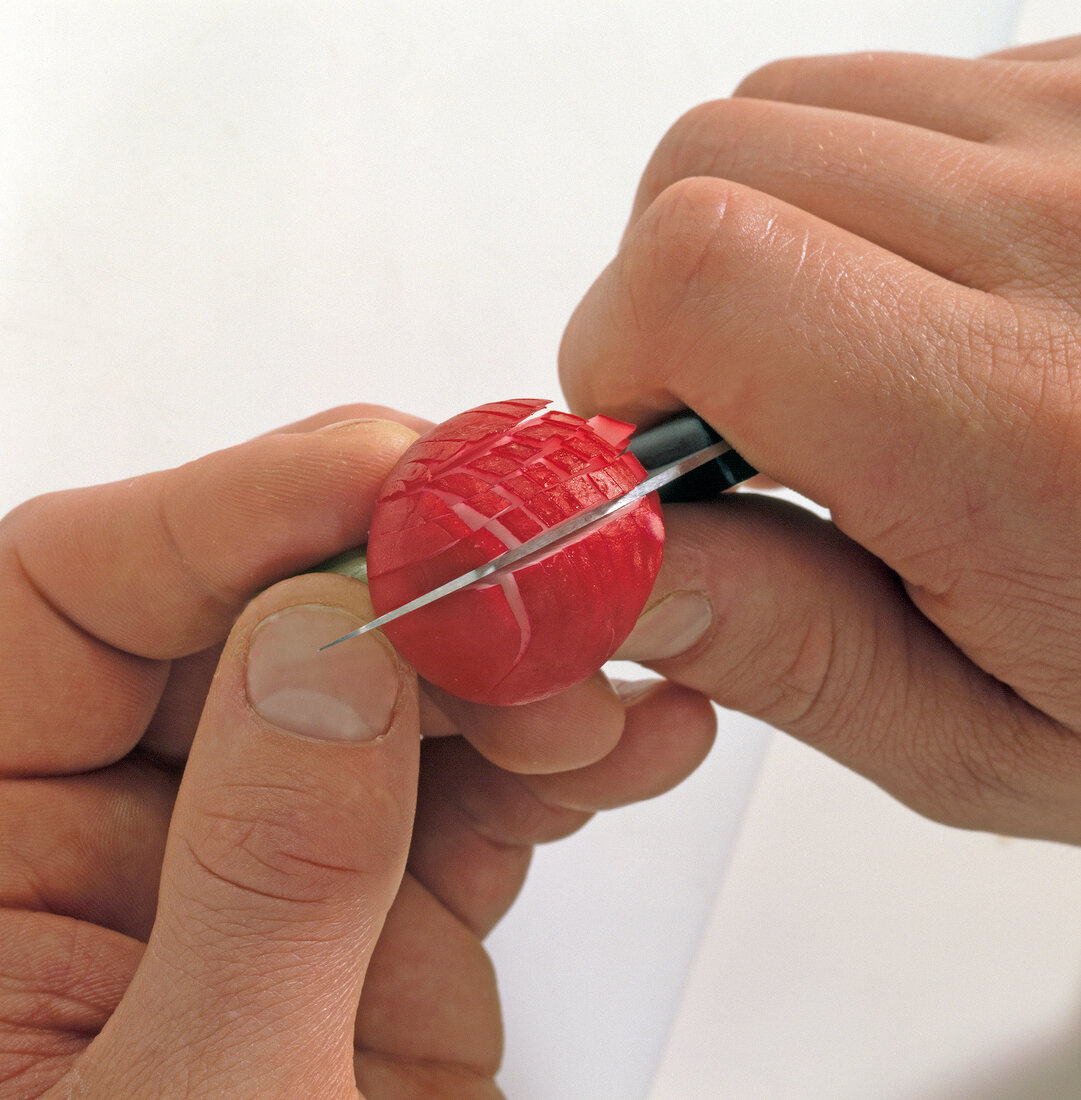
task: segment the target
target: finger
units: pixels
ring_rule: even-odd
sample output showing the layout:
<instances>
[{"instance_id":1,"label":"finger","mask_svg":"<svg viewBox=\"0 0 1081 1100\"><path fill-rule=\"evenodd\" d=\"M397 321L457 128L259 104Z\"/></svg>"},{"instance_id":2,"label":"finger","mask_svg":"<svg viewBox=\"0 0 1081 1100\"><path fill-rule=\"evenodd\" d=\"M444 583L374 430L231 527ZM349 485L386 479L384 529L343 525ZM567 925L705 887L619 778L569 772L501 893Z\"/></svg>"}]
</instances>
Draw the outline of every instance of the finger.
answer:
<instances>
[{"instance_id":1,"label":"finger","mask_svg":"<svg viewBox=\"0 0 1081 1100\"><path fill-rule=\"evenodd\" d=\"M264 1093L301 1096L316 1078L327 1083L327 1095L344 1095L353 1084L353 1026L363 977L382 924L401 882L411 831L419 741L415 681L379 634L326 653L317 648L372 616L365 588L346 577L309 574L272 587L251 604L230 635L185 771L166 847L157 916L142 964L110 1025L92 1049L87 1074L102 1074L117 1095L145 1094L197 1072L216 1096L249 1091L256 1068Z\"/></svg>"},{"instance_id":2,"label":"finger","mask_svg":"<svg viewBox=\"0 0 1081 1100\"><path fill-rule=\"evenodd\" d=\"M1053 61L1076 58L1081 55L1081 35L1074 35L1046 41L1018 46L994 52L986 55L989 60Z\"/></svg>"},{"instance_id":3,"label":"finger","mask_svg":"<svg viewBox=\"0 0 1081 1100\"><path fill-rule=\"evenodd\" d=\"M601 672L591 678L547 699L511 707L490 706L462 701L426 683L425 690L454 727L494 764L510 771L528 773L563 771L584 766L604 757L616 746L623 731L624 707L618 695Z\"/></svg>"},{"instance_id":4,"label":"finger","mask_svg":"<svg viewBox=\"0 0 1081 1100\"><path fill-rule=\"evenodd\" d=\"M531 794L522 777L496 767L460 736L425 742L414 837L409 859L409 871L478 937L486 936L510 906L524 882L534 844L567 836L586 822L591 814L543 804Z\"/></svg>"},{"instance_id":5,"label":"finger","mask_svg":"<svg viewBox=\"0 0 1081 1100\"><path fill-rule=\"evenodd\" d=\"M168 677L169 663L120 652L76 626L39 591L13 553L5 551L0 526L0 649L6 657L0 665L0 766L1 776L22 776L77 772L115 762L131 749L150 720Z\"/></svg>"},{"instance_id":6,"label":"finger","mask_svg":"<svg viewBox=\"0 0 1081 1100\"><path fill-rule=\"evenodd\" d=\"M157 706L138 744L141 749L168 763L179 764L187 758L223 648L222 642L170 663L168 679L159 697Z\"/></svg>"},{"instance_id":7,"label":"finger","mask_svg":"<svg viewBox=\"0 0 1081 1100\"><path fill-rule=\"evenodd\" d=\"M48 912L72 917L146 941L153 923L161 864L178 778L147 760L130 759L89 775L0 782L0 904L6 907Z\"/></svg>"},{"instance_id":8,"label":"finger","mask_svg":"<svg viewBox=\"0 0 1081 1100\"><path fill-rule=\"evenodd\" d=\"M118 760L137 742L153 712L167 676L166 659L188 655L221 641L244 603L260 588L364 540L377 490L413 434L401 425L377 421L328 428L315 433L268 436L172 470L124 482L49 495L27 503L0 521L0 647L9 656L0 670L0 691L6 735L0 749L0 773L18 774L85 770ZM56 730L69 729L78 714L77 736L57 737Z\"/></svg>"},{"instance_id":9,"label":"finger","mask_svg":"<svg viewBox=\"0 0 1081 1100\"><path fill-rule=\"evenodd\" d=\"M976 437L975 422L989 430L997 414L978 400L992 388L976 322L987 310L981 295L956 286L785 203L740 185L709 179L688 179L667 189L638 223L621 254L597 280L571 319L561 347L560 376L571 406L580 413L599 411L639 424L686 405L715 426L756 468L831 510L841 529L876 552L886 552L889 533L939 530L971 514L971 502L958 499L963 488L984 483L993 433ZM920 515L904 514L916 500Z\"/></svg>"},{"instance_id":10,"label":"finger","mask_svg":"<svg viewBox=\"0 0 1081 1100\"><path fill-rule=\"evenodd\" d=\"M689 776L705 759L716 737L716 714L705 695L665 681L649 680L618 685L627 708L626 727L618 745L609 755L587 767L567 772L523 777L523 783L537 800L546 805L593 812L615 808L648 799L670 791Z\"/></svg>"},{"instance_id":11,"label":"finger","mask_svg":"<svg viewBox=\"0 0 1081 1100\"><path fill-rule=\"evenodd\" d=\"M631 226L669 186L689 177L718 177L762 191L953 281L989 291L1011 282L1047 256L1024 200L1025 188L1016 166L996 151L946 135L841 110L762 99L735 98L703 104L680 119L663 138L644 173L631 216Z\"/></svg>"},{"instance_id":12,"label":"finger","mask_svg":"<svg viewBox=\"0 0 1081 1100\"><path fill-rule=\"evenodd\" d=\"M6 1095L22 1097L43 1097L69 1072L88 1044L112 1015L140 960L144 945L116 932L62 916L5 909L0 911L0 1010L4 1024L5 1043L0 1058ZM72 1095L71 1089L63 1089L62 1095Z\"/></svg>"},{"instance_id":13,"label":"finger","mask_svg":"<svg viewBox=\"0 0 1081 1100\"><path fill-rule=\"evenodd\" d=\"M863 52L849 54L784 59L767 64L744 79L734 94L739 97L795 103L853 113L899 122L974 142L990 141L1018 127L1010 99L1002 94L1003 68L985 61L896 52Z\"/></svg>"},{"instance_id":14,"label":"finger","mask_svg":"<svg viewBox=\"0 0 1081 1100\"><path fill-rule=\"evenodd\" d=\"M335 549L358 545L366 533L376 495L386 474L415 435L389 421L352 421L311 433L267 436L206 457L188 465L123 482L47 495L27 503L8 517L6 544L16 549L30 579L46 599L83 630L124 652L163 659L190 654L220 639L251 594L277 579L321 562Z\"/></svg>"},{"instance_id":15,"label":"finger","mask_svg":"<svg viewBox=\"0 0 1081 1100\"><path fill-rule=\"evenodd\" d=\"M700 693L659 681L628 685L621 694L627 707L625 731L614 749L601 760L578 770L545 774L516 774L497 767L460 737L425 743L415 831L409 866L412 873L478 936L485 936L508 909L522 886L533 846L568 836L587 822L594 812L653 797L677 785L701 763L712 744L716 723L712 706Z\"/></svg>"},{"instance_id":16,"label":"finger","mask_svg":"<svg viewBox=\"0 0 1081 1100\"><path fill-rule=\"evenodd\" d=\"M712 695L721 705L749 713L806 741L868 777L923 814L954 825L1073 840L1080 839L1072 778L1081 759L1081 742L1022 701L999 681L979 670L915 609L890 571L824 521L783 501L736 495L713 506L670 508L665 560L651 604L618 656L644 662L666 677Z\"/></svg>"},{"instance_id":17,"label":"finger","mask_svg":"<svg viewBox=\"0 0 1081 1100\"><path fill-rule=\"evenodd\" d=\"M422 733L425 738L452 736L460 732L444 711L438 706L424 681L420 681L418 685L419 691L420 715Z\"/></svg>"},{"instance_id":18,"label":"finger","mask_svg":"<svg viewBox=\"0 0 1081 1100\"><path fill-rule=\"evenodd\" d=\"M357 1084L366 1096L405 1095L426 1096L489 1097L502 1054L502 1025L493 967L477 937L412 877L406 874L370 963L355 1027ZM431 1091L419 1089L417 1082L427 1082ZM411 1083L412 1091L403 1091L404 1083ZM435 1084L442 1084L444 1091L436 1091Z\"/></svg>"}]
</instances>

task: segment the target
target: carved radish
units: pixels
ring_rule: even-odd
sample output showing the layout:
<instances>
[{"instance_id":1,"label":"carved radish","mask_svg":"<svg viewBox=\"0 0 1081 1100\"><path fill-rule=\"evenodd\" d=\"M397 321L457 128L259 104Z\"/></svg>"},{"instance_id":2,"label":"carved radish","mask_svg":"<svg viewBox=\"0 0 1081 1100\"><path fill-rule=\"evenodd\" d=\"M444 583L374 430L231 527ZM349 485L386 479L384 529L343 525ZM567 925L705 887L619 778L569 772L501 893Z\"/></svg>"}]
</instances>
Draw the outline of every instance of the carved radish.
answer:
<instances>
[{"instance_id":1,"label":"carved radish","mask_svg":"<svg viewBox=\"0 0 1081 1100\"><path fill-rule=\"evenodd\" d=\"M384 613L481 564L567 518L633 487L646 475L639 461L621 449L634 428L601 415L588 420L560 411L541 412L547 401L512 400L479 406L436 427L412 444L388 479L375 508L367 550L368 583L376 614ZM489 704L519 703L542 698L589 677L610 657L631 630L648 597L660 565L664 535L659 504L654 494L561 548L402 617L385 627L388 637L424 678L458 697Z\"/></svg>"}]
</instances>

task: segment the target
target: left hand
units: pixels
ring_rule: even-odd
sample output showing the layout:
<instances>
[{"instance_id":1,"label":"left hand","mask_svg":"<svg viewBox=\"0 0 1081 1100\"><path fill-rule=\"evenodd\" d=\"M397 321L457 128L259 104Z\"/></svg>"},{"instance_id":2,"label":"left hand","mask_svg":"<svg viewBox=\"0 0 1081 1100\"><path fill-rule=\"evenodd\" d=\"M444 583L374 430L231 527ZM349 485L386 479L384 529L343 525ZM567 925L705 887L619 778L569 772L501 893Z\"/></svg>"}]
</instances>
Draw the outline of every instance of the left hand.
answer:
<instances>
[{"instance_id":1,"label":"left hand","mask_svg":"<svg viewBox=\"0 0 1081 1100\"><path fill-rule=\"evenodd\" d=\"M698 693L662 684L628 707L601 677L539 705L501 710L417 696L404 666L390 734L370 746L328 744L280 734L252 715L240 677L256 624L282 608L319 603L370 616L364 586L333 574L290 577L363 540L380 482L423 422L375 408L339 409L166 473L39 498L0 520L0 775L0 1098L41 1096L54 1086L87 1096L307 1096L434 1094L491 1098L501 1051L499 1010L491 968L479 941L510 904L522 882L532 844L571 833L596 809L659 793L692 771L711 743L713 713ZM419 727L431 735L421 747L419 804L412 836Z\"/></svg>"}]
</instances>

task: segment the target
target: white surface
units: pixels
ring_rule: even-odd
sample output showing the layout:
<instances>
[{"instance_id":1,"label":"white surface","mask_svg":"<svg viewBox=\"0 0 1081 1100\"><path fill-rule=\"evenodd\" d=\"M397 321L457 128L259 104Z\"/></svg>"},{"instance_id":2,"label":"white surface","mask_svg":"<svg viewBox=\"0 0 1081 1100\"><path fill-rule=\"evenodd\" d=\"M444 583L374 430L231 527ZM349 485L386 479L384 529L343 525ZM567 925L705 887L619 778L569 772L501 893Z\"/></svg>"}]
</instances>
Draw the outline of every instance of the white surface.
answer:
<instances>
[{"instance_id":1,"label":"white surface","mask_svg":"<svg viewBox=\"0 0 1081 1100\"><path fill-rule=\"evenodd\" d=\"M771 741L767 758L653 1089L652 1100L1067 1100L1081 1094L1081 849L950 830L926 821L814 751L779 735Z\"/></svg>"},{"instance_id":2,"label":"white surface","mask_svg":"<svg viewBox=\"0 0 1081 1100\"><path fill-rule=\"evenodd\" d=\"M1013 39L1016 44L1032 43L1074 35L1081 34L1081 12L1071 0L1022 0L1014 30Z\"/></svg>"},{"instance_id":3,"label":"white surface","mask_svg":"<svg viewBox=\"0 0 1081 1100\"><path fill-rule=\"evenodd\" d=\"M419 4L235 3L28 5L0 0L0 395L3 418L1 510L40 490L119 477L180 461L337 402L373 400L439 418L496 396L556 395L554 355L566 316L613 251L640 171L661 132L691 104L725 93L750 69L781 55L878 47L974 54L1006 44L1016 13L1014 2L717 0ZM918 821L873 789L787 741L775 744L721 899L709 917L765 735L752 721L727 715L717 751L693 780L667 799L597 820L576 839L540 852L522 902L492 938L506 1001L509 1055L502 1081L511 1100L636 1100L653 1087L652 1100L1003 1097L962 1084L1039 1045L1072 1033L1080 952L1076 852L956 835ZM707 917L710 930L677 1017L688 965ZM674 1016L667 1058L656 1066Z\"/></svg>"}]
</instances>

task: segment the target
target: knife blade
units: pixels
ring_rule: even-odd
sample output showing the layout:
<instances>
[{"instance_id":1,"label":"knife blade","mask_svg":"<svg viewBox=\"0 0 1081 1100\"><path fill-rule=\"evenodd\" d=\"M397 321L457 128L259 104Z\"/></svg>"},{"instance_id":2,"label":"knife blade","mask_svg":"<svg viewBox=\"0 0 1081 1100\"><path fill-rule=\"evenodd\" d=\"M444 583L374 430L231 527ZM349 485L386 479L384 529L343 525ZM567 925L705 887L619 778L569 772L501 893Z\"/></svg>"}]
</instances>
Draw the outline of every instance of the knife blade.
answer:
<instances>
[{"instance_id":1,"label":"knife blade","mask_svg":"<svg viewBox=\"0 0 1081 1100\"><path fill-rule=\"evenodd\" d=\"M755 475L756 470L707 424L694 414L683 414L632 437L628 448L646 468L649 476L632 489L561 522L482 565L472 569L320 647L320 652L376 629L447 596L476 585L491 576L541 554L548 553L581 536L652 493L657 491L664 502L708 499Z\"/></svg>"}]
</instances>

